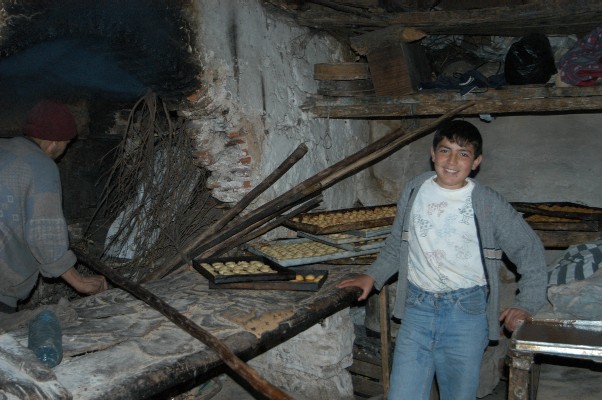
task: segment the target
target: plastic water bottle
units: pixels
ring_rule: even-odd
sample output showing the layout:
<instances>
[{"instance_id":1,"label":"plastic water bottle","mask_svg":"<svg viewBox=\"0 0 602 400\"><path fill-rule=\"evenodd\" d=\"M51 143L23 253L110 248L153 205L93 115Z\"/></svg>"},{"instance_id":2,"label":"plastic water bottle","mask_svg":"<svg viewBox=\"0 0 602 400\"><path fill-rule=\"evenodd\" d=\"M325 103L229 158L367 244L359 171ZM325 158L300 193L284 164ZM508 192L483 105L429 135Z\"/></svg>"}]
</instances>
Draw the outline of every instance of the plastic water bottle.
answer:
<instances>
[{"instance_id":1,"label":"plastic water bottle","mask_svg":"<svg viewBox=\"0 0 602 400\"><path fill-rule=\"evenodd\" d=\"M28 346L35 354L40 361L50 368L53 368L61 362L63 354L62 347L62 335L60 322L55 314L50 310L44 310L29 322L28 342Z\"/></svg>"}]
</instances>

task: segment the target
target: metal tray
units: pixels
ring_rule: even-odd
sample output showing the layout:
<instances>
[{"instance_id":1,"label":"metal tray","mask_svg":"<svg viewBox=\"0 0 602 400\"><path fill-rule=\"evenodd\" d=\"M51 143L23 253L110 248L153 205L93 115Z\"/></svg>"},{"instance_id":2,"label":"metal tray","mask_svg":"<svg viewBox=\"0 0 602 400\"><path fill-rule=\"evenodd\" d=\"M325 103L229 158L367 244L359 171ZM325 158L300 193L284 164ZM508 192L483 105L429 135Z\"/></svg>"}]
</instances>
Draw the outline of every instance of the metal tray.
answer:
<instances>
[{"instance_id":1,"label":"metal tray","mask_svg":"<svg viewBox=\"0 0 602 400\"><path fill-rule=\"evenodd\" d=\"M569 202L556 202L538 203L512 202L511 205L518 211L528 215L535 214L545 215L547 216L583 220L593 220L602 221L602 208L597 208Z\"/></svg>"},{"instance_id":2,"label":"metal tray","mask_svg":"<svg viewBox=\"0 0 602 400\"><path fill-rule=\"evenodd\" d=\"M322 278L317 281L299 281L295 280L279 281L269 281L243 282L216 284L209 280L209 288L214 289L234 289L257 290L279 290L302 291L318 291L327 279L328 275L328 271L324 270L289 270L297 275L307 276L307 275L312 274L318 278L322 274Z\"/></svg>"},{"instance_id":3,"label":"metal tray","mask_svg":"<svg viewBox=\"0 0 602 400\"><path fill-rule=\"evenodd\" d=\"M296 273L281 266L269 259L264 257L232 257L230 258L193 259L192 264L195 270L200 273L212 283L218 284L225 283L255 282L268 281L286 281L294 278ZM239 262L244 261L248 262L257 261L261 262L269 266L276 273L247 273L227 275L215 275L200 265L203 263L213 264L219 262L223 263L230 262Z\"/></svg>"},{"instance_id":4,"label":"metal tray","mask_svg":"<svg viewBox=\"0 0 602 400\"><path fill-rule=\"evenodd\" d=\"M350 234L340 234L316 235L301 231L298 232L298 236L307 238L347 250L352 251L359 251L383 247L384 245L384 240L388 235L375 236L367 240L365 237L361 237Z\"/></svg>"},{"instance_id":5,"label":"metal tray","mask_svg":"<svg viewBox=\"0 0 602 400\"><path fill-rule=\"evenodd\" d=\"M303 223L299 221L305 215L318 216L322 215L326 217L332 216L338 213L351 213L361 211L371 211L384 208L396 207L396 204L383 205L371 207L353 208L335 210L331 211L311 213L301 214L285 222L284 225L294 230L306 232L314 234L326 234L346 232L353 230L377 227L391 225L395 216L368 220L351 222L346 222L334 223L328 226L322 226L315 224Z\"/></svg>"},{"instance_id":6,"label":"metal tray","mask_svg":"<svg viewBox=\"0 0 602 400\"><path fill-rule=\"evenodd\" d=\"M532 320L524 323L517 329L512 338L512 348L517 351L579 357L593 359L599 362L602 361L602 321L568 320Z\"/></svg>"},{"instance_id":7,"label":"metal tray","mask_svg":"<svg viewBox=\"0 0 602 400\"><path fill-rule=\"evenodd\" d=\"M250 252L259 255L268 259L281 266L286 267L318 263L335 259L348 258L361 255L378 253L379 249L377 248L370 249L359 251L351 251L338 248L333 246L332 253L316 256L292 258L276 258L257 248L253 245L250 244L245 247ZM299 238L297 239L291 239L277 240L272 242L273 245L281 245L294 244L306 242L315 242L310 239L304 238Z\"/></svg>"},{"instance_id":8,"label":"metal tray","mask_svg":"<svg viewBox=\"0 0 602 400\"><path fill-rule=\"evenodd\" d=\"M348 231L347 233L365 238L372 238L377 237L383 235L388 235L392 229L392 225L385 225L387 226L382 226L370 228L360 229L356 229Z\"/></svg>"}]
</instances>

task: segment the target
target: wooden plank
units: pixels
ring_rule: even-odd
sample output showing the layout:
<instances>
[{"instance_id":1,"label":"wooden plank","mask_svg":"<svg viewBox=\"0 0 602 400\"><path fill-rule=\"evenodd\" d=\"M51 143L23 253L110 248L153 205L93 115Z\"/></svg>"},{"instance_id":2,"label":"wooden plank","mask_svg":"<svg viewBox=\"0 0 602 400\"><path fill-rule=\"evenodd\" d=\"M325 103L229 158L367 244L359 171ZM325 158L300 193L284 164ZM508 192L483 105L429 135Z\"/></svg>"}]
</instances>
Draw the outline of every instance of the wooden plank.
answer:
<instances>
[{"instance_id":1,"label":"wooden plank","mask_svg":"<svg viewBox=\"0 0 602 400\"><path fill-rule=\"evenodd\" d=\"M354 360L357 360L372 364L376 366L380 366L380 356L378 356L374 354L369 353L363 349L355 347L354 350L354 355L353 353Z\"/></svg>"},{"instance_id":2,"label":"wooden plank","mask_svg":"<svg viewBox=\"0 0 602 400\"><path fill-rule=\"evenodd\" d=\"M573 245L595 241L600 236L600 232L578 232L556 231L551 231L535 230L536 233L540 238L546 248L566 248Z\"/></svg>"},{"instance_id":3,"label":"wooden plank","mask_svg":"<svg viewBox=\"0 0 602 400\"><path fill-rule=\"evenodd\" d=\"M373 84L370 79L342 80L338 81L334 80L324 80L318 81L318 88L317 92L319 95L340 97L355 96L371 96L375 94Z\"/></svg>"},{"instance_id":4,"label":"wooden plank","mask_svg":"<svg viewBox=\"0 0 602 400\"><path fill-rule=\"evenodd\" d=\"M404 42L399 44L370 50L367 56L370 68L370 72L376 96L401 96L413 93L418 90L420 83L420 77L415 67L414 67L408 46Z\"/></svg>"},{"instance_id":5,"label":"wooden plank","mask_svg":"<svg viewBox=\"0 0 602 400\"><path fill-rule=\"evenodd\" d=\"M368 378L357 375L351 375L352 382L354 389L354 393L361 394L367 397L370 397L378 395L383 394L382 386L379 382L368 379Z\"/></svg>"},{"instance_id":6,"label":"wooden plank","mask_svg":"<svg viewBox=\"0 0 602 400\"><path fill-rule=\"evenodd\" d=\"M387 47L392 45L396 45L402 42L411 42L422 39L427 34L417 29L400 26L391 26L362 35L354 36L350 38L351 47L360 55L367 55L372 50Z\"/></svg>"},{"instance_id":7,"label":"wooden plank","mask_svg":"<svg viewBox=\"0 0 602 400\"><path fill-rule=\"evenodd\" d=\"M369 67L367 63L351 62L345 63L320 63L314 65L314 80L364 80L370 78Z\"/></svg>"},{"instance_id":8,"label":"wooden plank","mask_svg":"<svg viewBox=\"0 0 602 400\"><path fill-rule=\"evenodd\" d=\"M324 9L312 8L295 14L296 21L301 25L327 30L346 30L359 33L364 33L394 25L401 25L422 30L429 34L458 34L481 35L522 36L529 32L538 32L546 34L584 34L597 27L602 19L602 3L598 0L551 0L544 3L532 3L519 6L482 8L471 10L419 12L382 13L372 13L368 16L332 11L324 12Z\"/></svg>"},{"instance_id":9,"label":"wooden plank","mask_svg":"<svg viewBox=\"0 0 602 400\"><path fill-rule=\"evenodd\" d=\"M577 87L559 88L554 86L540 85L526 85L524 86L509 86L500 90L490 89L483 93L470 93L463 96L453 91L436 91L422 92L397 98L389 97L349 97L328 98L317 96L309 97L303 108L318 117L343 118L367 118L390 117L425 116L441 115L448 108L470 101L475 101L474 106L464 110L460 114L467 115L490 114L519 114L539 112L552 112L556 113L576 111L602 110L602 85L591 87Z\"/></svg>"},{"instance_id":10,"label":"wooden plank","mask_svg":"<svg viewBox=\"0 0 602 400\"><path fill-rule=\"evenodd\" d=\"M378 380L381 378L382 370L379 365L377 365L360 360L354 359L352 366L348 368L349 372L354 374L363 376Z\"/></svg>"},{"instance_id":11,"label":"wooden plank","mask_svg":"<svg viewBox=\"0 0 602 400\"><path fill-rule=\"evenodd\" d=\"M574 220L570 222L545 222L531 221L527 219L528 224L535 230L556 231L581 231L592 232L601 231L602 226L596 221L580 221Z\"/></svg>"}]
</instances>

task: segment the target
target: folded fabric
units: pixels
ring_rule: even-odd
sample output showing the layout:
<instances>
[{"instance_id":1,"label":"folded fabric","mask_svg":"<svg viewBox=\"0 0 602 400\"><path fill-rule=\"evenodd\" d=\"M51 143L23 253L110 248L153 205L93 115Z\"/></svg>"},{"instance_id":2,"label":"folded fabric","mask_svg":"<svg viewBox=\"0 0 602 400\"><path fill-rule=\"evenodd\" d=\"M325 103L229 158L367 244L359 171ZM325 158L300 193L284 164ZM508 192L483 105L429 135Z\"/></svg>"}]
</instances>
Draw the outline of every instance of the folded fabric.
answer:
<instances>
[{"instance_id":1,"label":"folded fabric","mask_svg":"<svg viewBox=\"0 0 602 400\"><path fill-rule=\"evenodd\" d=\"M591 86L595 84L598 78L602 77L602 25L596 28L580 40L568 51L560 58L559 63L560 79L567 84L578 86Z\"/></svg>"}]
</instances>

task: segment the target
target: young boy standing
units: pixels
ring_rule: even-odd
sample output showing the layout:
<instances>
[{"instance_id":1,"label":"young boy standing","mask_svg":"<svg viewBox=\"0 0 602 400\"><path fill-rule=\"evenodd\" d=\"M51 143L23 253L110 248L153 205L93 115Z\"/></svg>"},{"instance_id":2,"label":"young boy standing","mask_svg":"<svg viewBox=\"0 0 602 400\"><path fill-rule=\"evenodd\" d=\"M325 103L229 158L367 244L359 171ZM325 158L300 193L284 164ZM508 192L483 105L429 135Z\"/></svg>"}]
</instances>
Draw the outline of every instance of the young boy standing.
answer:
<instances>
[{"instance_id":1,"label":"young boy standing","mask_svg":"<svg viewBox=\"0 0 602 400\"><path fill-rule=\"evenodd\" d=\"M366 273L338 284L339 288L357 286L363 290L358 300L366 299L374 286L378 290L397 273L398 279L393 315L402 321L396 340L388 399L428 400L434 375L437 379L441 400L472 400L476 398L481 360L489 340L499 340L501 320L509 331L513 331L519 321L527 319L546 302L546 265L542 243L518 212L495 191L468 177L482 162L482 139L477 127L465 121L455 120L445 124L435 133L431 153L435 171L419 175L408 183L397 204L397 213L391 233L375 262ZM515 303L499 315L499 270L503 252L515 264L521 277Z\"/></svg>"}]
</instances>

